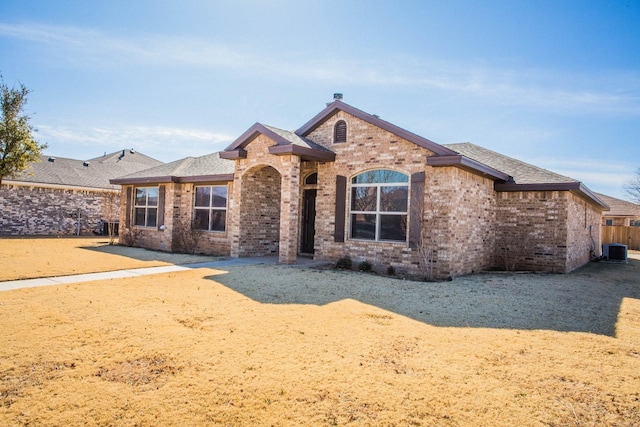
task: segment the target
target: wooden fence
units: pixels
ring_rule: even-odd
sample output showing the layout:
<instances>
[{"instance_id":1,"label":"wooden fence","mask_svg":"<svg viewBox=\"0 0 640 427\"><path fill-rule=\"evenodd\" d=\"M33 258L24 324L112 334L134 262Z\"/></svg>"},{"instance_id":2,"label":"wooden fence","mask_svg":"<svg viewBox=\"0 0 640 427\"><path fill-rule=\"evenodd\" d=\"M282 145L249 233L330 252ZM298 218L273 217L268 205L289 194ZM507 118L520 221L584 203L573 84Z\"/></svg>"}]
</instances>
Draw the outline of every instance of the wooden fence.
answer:
<instances>
[{"instance_id":1,"label":"wooden fence","mask_svg":"<svg viewBox=\"0 0 640 427\"><path fill-rule=\"evenodd\" d=\"M636 226L602 226L602 244L617 243L628 245L628 249L636 250L640 250L640 227Z\"/></svg>"}]
</instances>

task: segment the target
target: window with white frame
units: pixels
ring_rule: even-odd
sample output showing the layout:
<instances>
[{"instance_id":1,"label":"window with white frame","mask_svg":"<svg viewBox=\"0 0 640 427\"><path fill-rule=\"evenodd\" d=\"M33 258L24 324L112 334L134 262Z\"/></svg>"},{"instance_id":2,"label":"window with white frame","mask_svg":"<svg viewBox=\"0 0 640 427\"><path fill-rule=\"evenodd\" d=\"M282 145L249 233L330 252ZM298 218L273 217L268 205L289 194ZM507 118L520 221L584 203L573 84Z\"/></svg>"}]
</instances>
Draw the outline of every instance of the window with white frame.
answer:
<instances>
[{"instance_id":1,"label":"window with white frame","mask_svg":"<svg viewBox=\"0 0 640 427\"><path fill-rule=\"evenodd\" d=\"M198 229L213 231L225 231L226 227L227 193L227 185L213 185L211 186L195 186L195 192L194 215L194 227Z\"/></svg>"},{"instance_id":2,"label":"window with white frame","mask_svg":"<svg viewBox=\"0 0 640 427\"><path fill-rule=\"evenodd\" d=\"M159 191L157 187L136 187L135 190L134 213L134 225L146 227L155 227L157 222L158 198Z\"/></svg>"},{"instance_id":3,"label":"window with white frame","mask_svg":"<svg viewBox=\"0 0 640 427\"><path fill-rule=\"evenodd\" d=\"M361 173L352 178L351 185L351 202L350 206L351 224L351 238L378 241L406 241L407 229L409 176L396 171L384 169L379 169Z\"/></svg>"}]
</instances>

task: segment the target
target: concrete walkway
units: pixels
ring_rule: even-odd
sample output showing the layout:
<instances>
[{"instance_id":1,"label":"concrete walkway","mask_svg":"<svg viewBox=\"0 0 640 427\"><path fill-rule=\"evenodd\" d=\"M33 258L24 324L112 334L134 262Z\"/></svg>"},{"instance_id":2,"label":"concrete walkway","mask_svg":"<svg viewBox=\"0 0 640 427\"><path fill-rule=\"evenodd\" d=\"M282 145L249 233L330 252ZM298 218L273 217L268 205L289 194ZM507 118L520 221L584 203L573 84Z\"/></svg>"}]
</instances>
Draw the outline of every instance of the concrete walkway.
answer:
<instances>
[{"instance_id":1,"label":"concrete walkway","mask_svg":"<svg viewBox=\"0 0 640 427\"><path fill-rule=\"evenodd\" d=\"M46 286L76 283L101 280L127 278L148 275L184 271L199 268L210 268L217 269L227 267L249 265L268 264L275 265L278 261L278 257L252 257L250 258L233 258L217 261L189 264L152 267L83 274L42 278L8 281L0 282L0 291L4 291L23 288ZM306 267L325 264L324 262L319 262L306 258L299 258L297 262L291 266Z\"/></svg>"}]
</instances>

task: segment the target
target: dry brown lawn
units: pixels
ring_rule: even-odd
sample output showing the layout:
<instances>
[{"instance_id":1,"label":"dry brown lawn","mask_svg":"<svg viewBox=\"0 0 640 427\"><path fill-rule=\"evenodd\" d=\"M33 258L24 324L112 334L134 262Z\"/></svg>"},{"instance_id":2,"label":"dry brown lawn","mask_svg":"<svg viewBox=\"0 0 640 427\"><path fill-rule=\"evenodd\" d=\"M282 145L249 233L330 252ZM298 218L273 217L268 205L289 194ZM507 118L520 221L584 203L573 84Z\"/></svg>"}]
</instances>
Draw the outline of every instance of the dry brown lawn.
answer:
<instances>
[{"instance_id":1,"label":"dry brown lawn","mask_svg":"<svg viewBox=\"0 0 640 427\"><path fill-rule=\"evenodd\" d=\"M214 257L172 254L122 246L108 246L108 237L92 238L78 237L76 238L0 238L0 264L3 268L0 272L0 281L48 277L99 272L187 263L207 262L217 259Z\"/></svg>"},{"instance_id":2,"label":"dry brown lawn","mask_svg":"<svg viewBox=\"0 0 640 427\"><path fill-rule=\"evenodd\" d=\"M595 263L569 275L479 274L441 283L419 283L360 273L268 265L191 270L174 273L0 292L0 425L89 426L281 425L426 426L502 425L535 426L640 426L640 255L626 265ZM111 264L172 262L170 255L119 247L104 248L96 239L19 239L0 239L0 280L44 275L48 268L57 273L96 271ZM25 262L24 250L34 251L25 260L33 266L16 274L15 264Z\"/></svg>"}]
</instances>

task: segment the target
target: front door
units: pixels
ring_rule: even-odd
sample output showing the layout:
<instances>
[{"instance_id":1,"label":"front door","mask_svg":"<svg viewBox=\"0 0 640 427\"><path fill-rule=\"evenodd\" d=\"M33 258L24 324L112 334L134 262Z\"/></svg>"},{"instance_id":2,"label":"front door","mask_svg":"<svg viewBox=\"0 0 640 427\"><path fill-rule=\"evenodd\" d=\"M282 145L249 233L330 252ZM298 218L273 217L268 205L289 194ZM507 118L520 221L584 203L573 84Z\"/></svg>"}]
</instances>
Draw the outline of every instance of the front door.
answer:
<instances>
[{"instance_id":1,"label":"front door","mask_svg":"<svg viewBox=\"0 0 640 427\"><path fill-rule=\"evenodd\" d=\"M310 190L304 190L303 197L302 228L302 233L301 252L310 254L314 253L315 222L316 210L315 210L317 190L314 189Z\"/></svg>"}]
</instances>

